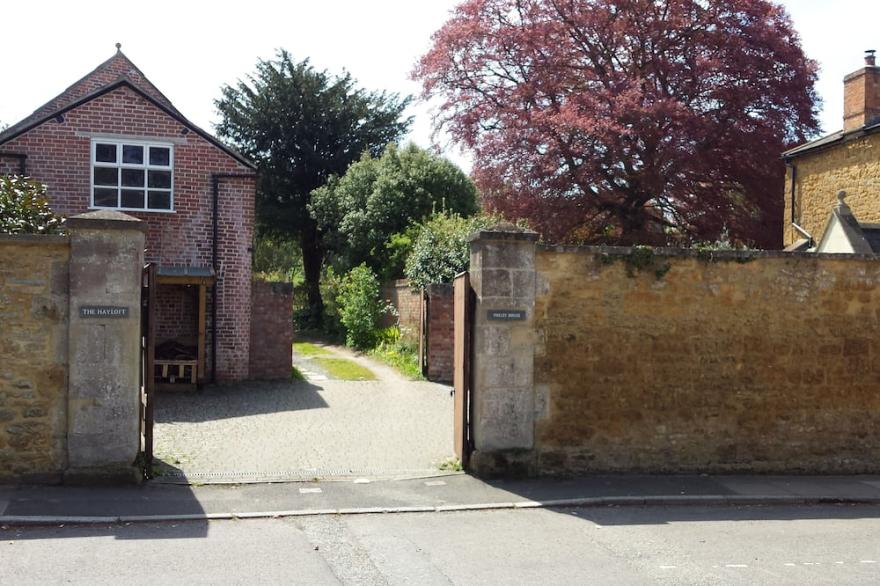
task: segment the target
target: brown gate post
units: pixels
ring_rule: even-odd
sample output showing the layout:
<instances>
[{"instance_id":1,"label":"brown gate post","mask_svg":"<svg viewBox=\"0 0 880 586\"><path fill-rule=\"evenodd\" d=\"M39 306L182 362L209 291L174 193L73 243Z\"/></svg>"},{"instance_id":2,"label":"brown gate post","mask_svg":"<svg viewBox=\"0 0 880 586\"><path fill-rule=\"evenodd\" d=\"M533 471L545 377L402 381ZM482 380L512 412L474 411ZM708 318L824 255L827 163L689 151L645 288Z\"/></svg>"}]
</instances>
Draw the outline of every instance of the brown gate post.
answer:
<instances>
[{"instance_id":1,"label":"brown gate post","mask_svg":"<svg viewBox=\"0 0 880 586\"><path fill-rule=\"evenodd\" d=\"M144 268L144 285L142 289L142 383L144 407L143 431L144 443L144 473L146 478L152 478L152 471L154 455L154 437L153 433L154 425L155 387L155 321L156 299L156 264L147 264Z\"/></svg>"},{"instance_id":2,"label":"brown gate post","mask_svg":"<svg viewBox=\"0 0 880 586\"><path fill-rule=\"evenodd\" d=\"M463 467L467 467L471 449L470 426L471 353L473 294L468 273L462 273L455 278L454 283L454 435L454 450Z\"/></svg>"}]
</instances>

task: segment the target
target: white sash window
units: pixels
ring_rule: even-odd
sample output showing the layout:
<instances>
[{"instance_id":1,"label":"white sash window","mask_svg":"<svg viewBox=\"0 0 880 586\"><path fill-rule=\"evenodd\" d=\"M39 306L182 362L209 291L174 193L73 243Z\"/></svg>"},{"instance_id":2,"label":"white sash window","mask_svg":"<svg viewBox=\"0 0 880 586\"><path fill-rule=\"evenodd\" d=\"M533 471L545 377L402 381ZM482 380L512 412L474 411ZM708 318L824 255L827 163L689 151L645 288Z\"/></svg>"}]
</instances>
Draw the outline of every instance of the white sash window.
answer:
<instances>
[{"instance_id":1,"label":"white sash window","mask_svg":"<svg viewBox=\"0 0 880 586\"><path fill-rule=\"evenodd\" d=\"M92 207L96 208L135 211L173 212L173 145L166 144L125 140L120 142L103 139L92 140L91 158L92 164L91 191Z\"/></svg>"}]
</instances>

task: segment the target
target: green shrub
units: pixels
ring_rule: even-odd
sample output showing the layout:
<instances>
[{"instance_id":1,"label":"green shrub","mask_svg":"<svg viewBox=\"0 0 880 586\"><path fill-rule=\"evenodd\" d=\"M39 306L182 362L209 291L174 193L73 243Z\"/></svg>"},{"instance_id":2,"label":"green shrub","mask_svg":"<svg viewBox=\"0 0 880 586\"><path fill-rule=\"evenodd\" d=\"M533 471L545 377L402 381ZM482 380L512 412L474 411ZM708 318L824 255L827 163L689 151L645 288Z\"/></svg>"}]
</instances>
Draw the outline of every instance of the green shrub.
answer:
<instances>
[{"instance_id":1,"label":"green shrub","mask_svg":"<svg viewBox=\"0 0 880 586\"><path fill-rule=\"evenodd\" d=\"M483 215L466 218L453 214L438 213L422 225L413 244L413 249L406 262L405 273L414 287L424 288L431 284L451 283L455 275L469 268L470 252L468 238L475 231L494 225L500 221L498 217Z\"/></svg>"},{"instance_id":2,"label":"green shrub","mask_svg":"<svg viewBox=\"0 0 880 586\"><path fill-rule=\"evenodd\" d=\"M380 285L378 277L363 263L349 272L342 281L340 289L336 299L338 303L341 322L346 332L346 344L351 347L363 350L373 348L379 340L379 323L384 314L393 309L380 299Z\"/></svg>"},{"instance_id":3,"label":"green shrub","mask_svg":"<svg viewBox=\"0 0 880 586\"><path fill-rule=\"evenodd\" d=\"M382 330L378 334L379 344L370 352L370 356L383 362L395 368L410 379L418 380L423 378L421 368L418 351L418 344L402 339L400 331L396 325Z\"/></svg>"},{"instance_id":4,"label":"green shrub","mask_svg":"<svg viewBox=\"0 0 880 586\"><path fill-rule=\"evenodd\" d=\"M17 234L47 234L58 233L63 230L63 218L59 217L50 209L46 195L46 189L44 185L29 178L18 176L0 176L0 233Z\"/></svg>"}]
</instances>

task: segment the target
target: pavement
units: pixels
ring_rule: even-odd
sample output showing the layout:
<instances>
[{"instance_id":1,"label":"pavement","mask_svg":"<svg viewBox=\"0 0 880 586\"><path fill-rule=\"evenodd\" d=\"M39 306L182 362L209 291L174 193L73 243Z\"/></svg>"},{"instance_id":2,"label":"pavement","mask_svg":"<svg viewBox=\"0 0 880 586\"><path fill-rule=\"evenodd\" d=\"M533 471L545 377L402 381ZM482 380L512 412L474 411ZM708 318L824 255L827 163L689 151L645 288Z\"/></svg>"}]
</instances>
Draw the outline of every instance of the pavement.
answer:
<instances>
[{"instance_id":1,"label":"pavement","mask_svg":"<svg viewBox=\"0 0 880 586\"><path fill-rule=\"evenodd\" d=\"M406 379L396 371L367 358L334 346L323 346L328 354L357 362L376 374L377 381L340 381L309 367L306 381L254 382L208 387L198 392L169 392L158 395L156 406L155 442L156 470L164 482L198 483L303 480L315 478L367 476L388 478L436 474L441 463L453 456L453 400L450 386Z\"/></svg>"},{"instance_id":2,"label":"pavement","mask_svg":"<svg viewBox=\"0 0 880 586\"><path fill-rule=\"evenodd\" d=\"M746 584L830 584L877 584L880 579L880 507L868 505L750 506L666 506L649 506L480 511L394 515L341 515L249 520L0 527L0 584L127 584L355 584L359 585L539 584Z\"/></svg>"},{"instance_id":3,"label":"pavement","mask_svg":"<svg viewBox=\"0 0 880 586\"><path fill-rule=\"evenodd\" d=\"M653 505L724 506L751 505L880 504L880 476L724 476L690 475L668 476L628 475L599 475L570 479L536 479L485 481L461 473L443 476L394 480L359 478L334 481L187 486L154 483L125 487L22 486L0 487L0 525L141 522L296 517L377 514L436 513L484 510L518 510L560 507L616 507Z\"/></svg>"}]
</instances>

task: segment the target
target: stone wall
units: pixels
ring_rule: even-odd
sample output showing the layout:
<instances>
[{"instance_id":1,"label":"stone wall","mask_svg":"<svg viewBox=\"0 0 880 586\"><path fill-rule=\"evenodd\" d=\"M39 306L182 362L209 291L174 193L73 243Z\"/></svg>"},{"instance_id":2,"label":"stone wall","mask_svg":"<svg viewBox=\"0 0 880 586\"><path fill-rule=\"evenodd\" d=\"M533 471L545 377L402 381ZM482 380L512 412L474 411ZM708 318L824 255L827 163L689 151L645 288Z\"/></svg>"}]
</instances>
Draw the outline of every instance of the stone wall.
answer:
<instances>
[{"instance_id":1,"label":"stone wall","mask_svg":"<svg viewBox=\"0 0 880 586\"><path fill-rule=\"evenodd\" d=\"M252 311L251 316L250 367L249 378L265 380L280 379L289 379L292 371L292 345L294 336L293 323L293 286L288 283L273 283L254 279L252 286Z\"/></svg>"},{"instance_id":2,"label":"stone wall","mask_svg":"<svg viewBox=\"0 0 880 586\"><path fill-rule=\"evenodd\" d=\"M452 383L454 371L453 358L454 330L454 301L453 286L449 284L441 284L428 286L427 295L427 331L425 337L427 372L426 377L432 381Z\"/></svg>"},{"instance_id":3,"label":"stone wall","mask_svg":"<svg viewBox=\"0 0 880 586\"><path fill-rule=\"evenodd\" d=\"M792 168L788 168L786 177L785 200L784 245L788 245L801 238L791 227L792 220L805 229L819 242L822 237L838 192L844 190L848 193L847 202L857 219L864 223L880 223L880 133L875 133L820 151L798 157L791 162L796 168L795 203L794 218L792 218L791 197L791 186Z\"/></svg>"},{"instance_id":4,"label":"stone wall","mask_svg":"<svg viewBox=\"0 0 880 586\"><path fill-rule=\"evenodd\" d=\"M0 361L0 483L11 480L40 481L57 480L66 466L67 404L67 379L68 277L69 239L59 236L0 236Z\"/></svg>"},{"instance_id":5,"label":"stone wall","mask_svg":"<svg viewBox=\"0 0 880 586\"><path fill-rule=\"evenodd\" d=\"M0 482L89 482L95 480L139 481L143 475L136 462L140 447L140 402L141 284L144 243L143 224L137 219L117 212L101 211L68 218L69 236L0 236ZM124 308L123 312L106 315L89 312L90 308Z\"/></svg>"},{"instance_id":6,"label":"stone wall","mask_svg":"<svg viewBox=\"0 0 880 586\"><path fill-rule=\"evenodd\" d=\"M569 474L583 472L749 472L880 473L880 342L880 259L849 256L787 255L783 253L716 253L712 258L688 251L537 247L525 238L504 241L490 232L472 244L472 280L477 299L475 319L473 465L477 473ZM522 317L510 322L488 319L492 310L522 310Z\"/></svg>"}]
</instances>

